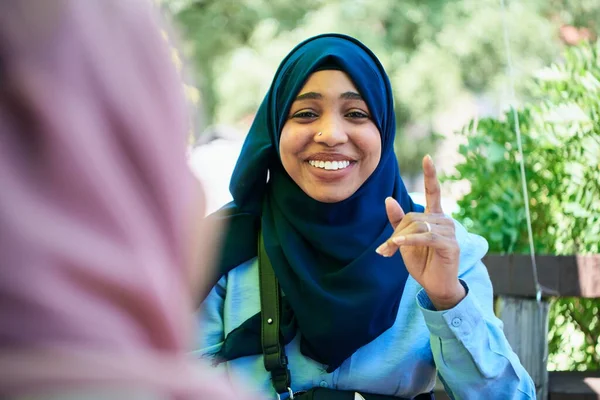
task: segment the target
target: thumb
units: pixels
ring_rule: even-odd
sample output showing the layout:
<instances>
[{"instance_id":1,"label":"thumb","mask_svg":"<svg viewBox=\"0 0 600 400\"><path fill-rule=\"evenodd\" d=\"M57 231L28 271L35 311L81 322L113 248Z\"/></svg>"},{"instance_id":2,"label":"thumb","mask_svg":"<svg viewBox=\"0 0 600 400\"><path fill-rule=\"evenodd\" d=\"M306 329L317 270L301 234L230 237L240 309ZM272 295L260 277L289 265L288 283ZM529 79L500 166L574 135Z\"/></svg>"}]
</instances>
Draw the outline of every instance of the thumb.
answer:
<instances>
[{"instance_id":1,"label":"thumb","mask_svg":"<svg viewBox=\"0 0 600 400\"><path fill-rule=\"evenodd\" d=\"M404 218L405 214L401 206L395 199L391 197L386 197L385 202L386 212L391 225L394 230L395 230L402 220Z\"/></svg>"}]
</instances>

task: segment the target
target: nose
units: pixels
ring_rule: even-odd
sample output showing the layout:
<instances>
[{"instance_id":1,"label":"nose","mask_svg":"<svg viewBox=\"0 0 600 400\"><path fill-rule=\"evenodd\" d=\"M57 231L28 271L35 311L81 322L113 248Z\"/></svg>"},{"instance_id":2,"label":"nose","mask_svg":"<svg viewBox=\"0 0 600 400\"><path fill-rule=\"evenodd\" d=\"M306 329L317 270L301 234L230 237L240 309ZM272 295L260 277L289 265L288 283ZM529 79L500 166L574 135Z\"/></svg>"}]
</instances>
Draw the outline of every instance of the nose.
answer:
<instances>
[{"instance_id":1,"label":"nose","mask_svg":"<svg viewBox=\"0 0 600 400\"><path fill-rule=\"evenodd\" d=\"M317 127L318 131L315 134L314 138L315 142L323 144L329 147L333 147L348 142L348 137L346 133L343 120L336 116L329 116L331 117L321 118L321 124Z\"/></svg>"}]
</instances>

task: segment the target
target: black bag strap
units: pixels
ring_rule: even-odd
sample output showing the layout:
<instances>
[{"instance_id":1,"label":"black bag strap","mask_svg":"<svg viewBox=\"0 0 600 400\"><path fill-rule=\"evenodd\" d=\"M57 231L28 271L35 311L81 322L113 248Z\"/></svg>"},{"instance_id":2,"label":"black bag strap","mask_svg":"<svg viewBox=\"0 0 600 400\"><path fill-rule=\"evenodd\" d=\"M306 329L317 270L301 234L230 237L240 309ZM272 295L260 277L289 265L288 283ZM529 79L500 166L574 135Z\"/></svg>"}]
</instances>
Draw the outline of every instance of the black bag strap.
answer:
<instances>
[{"instance_id":1,"label":"black bag strap","mask_svg":"<svg viewBox=\"0 0 600 400\"><path fill-rule=\"evenodd\" d=\"M293 399L291 388L291 379L290 372L287 366L288 362L284 346L282 346L280 338L280 326L281 312L280 308L281 296L279 285L270 261L264 246L262 233L259 231L258 257L260 289L261 315L261 341L263 352L265 369L271 373L272 383L274 388L278 394L289 393Z\"/></svg>"}]
</instances>

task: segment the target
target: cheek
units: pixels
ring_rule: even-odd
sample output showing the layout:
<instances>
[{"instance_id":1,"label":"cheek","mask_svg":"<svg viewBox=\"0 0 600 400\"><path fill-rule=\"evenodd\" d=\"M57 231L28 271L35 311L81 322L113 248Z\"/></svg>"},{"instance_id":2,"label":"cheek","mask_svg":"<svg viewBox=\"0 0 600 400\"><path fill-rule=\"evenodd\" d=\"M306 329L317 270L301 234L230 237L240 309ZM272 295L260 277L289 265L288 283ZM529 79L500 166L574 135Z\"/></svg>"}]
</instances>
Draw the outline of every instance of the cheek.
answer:
<instances>
[{"instance_id":1,"label":"cheek","mask_svg":"<svg viewBox=\"0 0 600 400\"><path fill-rule=\"evenodd\" d=\"M285 128L285 125L280 138L279 149L279 154L285 169L286 169L289 174L291 172L287 169L295 163L299 161L298 155L307 145L310 140L310 135L301 130Z\"/></svg>"},{"instance_id":2,"label":"cheek","mask_svg":"<svg viewBox=\"0 0 600 400\"><path fill-rule=\"evenodd\" d=\"M353 141L357 147L365 157L365 159L368 159L368 166L373 170L376 168L381 158L381 137L379 132L375 127L361 134L356 136Z\"/></svg>"}]
</instances>

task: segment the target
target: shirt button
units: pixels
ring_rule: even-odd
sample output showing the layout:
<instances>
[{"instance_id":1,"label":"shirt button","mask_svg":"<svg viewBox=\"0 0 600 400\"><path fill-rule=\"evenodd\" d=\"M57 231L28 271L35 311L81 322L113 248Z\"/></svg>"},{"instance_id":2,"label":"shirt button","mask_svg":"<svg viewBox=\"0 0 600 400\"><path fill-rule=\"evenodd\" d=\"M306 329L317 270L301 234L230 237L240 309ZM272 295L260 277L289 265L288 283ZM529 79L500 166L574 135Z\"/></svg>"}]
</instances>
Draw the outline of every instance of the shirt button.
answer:
<instances>
[{"instance_id":1,"label":"shirt button","mask_svg":"<svg viewBox=\"0 0 600 400\"><path fill-rule=\"evenodd\" d=\"M326 388L328 387L328 383L325 381L321 381L319 385L320 385L320 387Z\"/></svg>"},{"instance_id":2,"label":"shirt button","mask_svg":"<svg viewBox=\"0 0 600 400\"><path fill-rule=\"evenodd\" d=\"M457 317L453 319L451 323L454 327L459 327L461 325L462 321L460 318Z\"/></svg>"}]
</instances>

